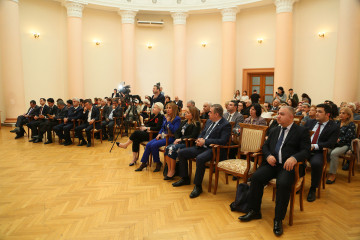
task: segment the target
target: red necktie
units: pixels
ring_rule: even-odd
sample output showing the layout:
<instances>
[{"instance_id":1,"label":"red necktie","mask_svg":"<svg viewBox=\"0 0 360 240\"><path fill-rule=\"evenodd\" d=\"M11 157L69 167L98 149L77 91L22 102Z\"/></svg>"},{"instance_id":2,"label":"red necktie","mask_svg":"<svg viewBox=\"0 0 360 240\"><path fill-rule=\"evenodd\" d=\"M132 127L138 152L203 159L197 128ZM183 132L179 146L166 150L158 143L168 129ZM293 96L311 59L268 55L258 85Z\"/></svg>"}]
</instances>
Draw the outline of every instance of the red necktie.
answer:
<instances>
[{"instance_id":1,"label":"red necktie","mask_svg":"<svg viewBox=\"0 0 360 240\"><path fill-rule=\"evenodd\" d=\"M322 124L320 123L317 124L319 125L315 133L312 141L311 144L316 144L320 133L320 129Z\"/></svg>"}]
</instances>

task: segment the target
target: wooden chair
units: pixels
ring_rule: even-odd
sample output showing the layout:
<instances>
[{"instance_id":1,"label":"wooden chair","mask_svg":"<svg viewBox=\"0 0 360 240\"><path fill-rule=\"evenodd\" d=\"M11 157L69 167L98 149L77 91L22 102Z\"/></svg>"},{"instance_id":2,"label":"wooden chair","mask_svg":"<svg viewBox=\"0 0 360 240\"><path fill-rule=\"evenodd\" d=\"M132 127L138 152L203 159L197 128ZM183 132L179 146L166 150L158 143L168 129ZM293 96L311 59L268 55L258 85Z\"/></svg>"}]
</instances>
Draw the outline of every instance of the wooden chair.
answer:
<instances>
[{"instance_id":1,"label":"wooden chair","mask_svg":"<svg viewBox=\"0 0 360 240\"><path fill-rule=\"evenodd\" d=\"M303 197L305 181L305 174L301 178L299 175L299 166L301 165L305 165L304 163L300 162L299 162L294 166L295 176L294 183L292 184L290 196L290 200L289 221L289 225L292 226L293 224L294 207L295 201L295 196L297 191L299 191L299 195L300 209L302 211L304 210L303 203ZM269 185L273 187L273 192L272 201L275 201L276 191L276 179L272 179L269 183Z\"/></svg>"},{"instance_id":2,"label":"wooden chair","mask_svg":"<svg viewBox=\"0 0 360 240\"><path fill-rule=\"evenodd\" d=\"M201 127L201 131L204 129L206 122L208 119L199 119L202 121L200 123Z\"/></svg>"},{"instance_id":3,"label":"wooden chair","mask_svg":"<svg viewBox=\"0 0 360 240\"><path fill-rule=\"evenodd\" d=\"M149 135L149 139L148 141L144 141L139 144L142 145L144 148L144 150L148 142L152 140L155 137L153 136L158 134L158 131L150 131L152 130L148 131ZM149 158L148 165L150 167L151 167L152 161L152 156L151 153ZM140 149L139 151L139 157L140 155Z\"/></svg>"},{"instance_id":4,"label":"wooden chair","mask_svg":"<svg viewBox=\"0 0 360 240\"><path fill-rule=\"evenodd\" d=\"M92 146L94 146L95 138L95 133L100 133L100 140L102 144L102 135L103 137L102 128L102 123L103 109L100 109L100 115L99 120L93 122L93 129L91 131L91 136ZM97 123L100 122L100 128L98 129L96 129L96 123ZM83 132L85 132L85 129L83 129Z\"/></svg>"},{"instance_id":5,"label":"wooden chair","mask_svg":"<svg viewBox=\"0 0 360 240\"><path fill-rule=\"evenodd\" d=\"M356 127L356 138L359 138L360 136L360 120L355 120L353 121Z\"/></svg>"},{"instance_id":6,"label":"wooden chair","mask_svg":"<svg viewBox=\"0 0 360 240\"><path fill-rule=\"evenodd\" d=\"M299 116L295 116L294 119L294 123L297 123L295 124L300 125L302 120L304 117L303 115Z\"/></svg>"},{"instance_id":7,"label":"wooden chair","mask_svg":"<svg viewBox=\"0 0 360 240\"><path fill-rule=\"evenodd\" d=\"M27 135L28 139L29 139L31 134L30 133L31 128L26 124L28 129L28 130L27 134L25 130L25 132ZM28 118L28 123L29 123L33 120L35 119L33 118L35 117L31 116L26 117Z\"/></svg>"},{"instance_id":8,"label":"wooden chair","mask_svg":"<svg viewBox=\"0 0 360 240\"><path fill-rule=\"evenodd\" d=\"M264 142L266 134L267 126L260 126L256 125L239 123L241 128L240 139L239 145L229 146L216 146L217 152L215 167L215 183L214 194L216 194L218 183L219 171L224 171L226 175L230 174L236 177L242 177L245 183L246 183L249 177L256 171L259 157L261 154L261 149ZM238 147L238 152L237 159L233 159L225 160L220 162L220 150L223 149L235 148ZM245 155L246 159L241 159L241 155ZM254 162L251 161L250 158L254 158ZM239 178L237 184L237 186L239 182Z\"/></svg>"}]
</instances>

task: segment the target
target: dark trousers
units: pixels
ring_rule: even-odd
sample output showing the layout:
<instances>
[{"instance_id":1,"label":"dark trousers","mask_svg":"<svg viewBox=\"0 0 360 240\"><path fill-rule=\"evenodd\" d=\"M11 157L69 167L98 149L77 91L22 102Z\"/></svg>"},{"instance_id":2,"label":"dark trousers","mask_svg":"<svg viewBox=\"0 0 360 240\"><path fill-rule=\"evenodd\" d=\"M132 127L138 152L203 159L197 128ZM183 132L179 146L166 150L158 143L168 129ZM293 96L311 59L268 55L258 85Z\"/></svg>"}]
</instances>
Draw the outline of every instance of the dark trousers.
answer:
<instances>
[{"instance_id":1,"label":"dark trousers","mask_svg":"<svg viewBox=\"0 0 360 240\"><path fill-rule=\"evenodd\" d=\"M88 140L86 141L91 142L91 130L93 129L93 125L91 123L91 125L87 122L85 123L84 123L76 127L75 128L75 137L79 138L79 140L84 140L82 132L82 131L84 128L86 133L87 139Z\"/></svg>"},{"instance_id":2,"label":"dark trousers","mask_svg":"<svg viewBox=\"0 0 360 240\"><path fill-rule=\"evenodd\" d=\"M38 135L39 133L38 129L39 129L40 124L44 123L46 121L42 119L39 119L37 120L32 121L26 125L32 130L32 135Z\"/></svg>"},{"instance_id":3,"label":"dark trousers","mask_svg":"<svg viewBox=\"0 0 360 240\"><path fill-rule=\"evenodd\" d=\"M249 204L249 209L259 212L261 207L261 203L264 189L264 187L271 179L276 178L276 195L275 218L277 220L283 220L285 217L290 197L291 189L292 183L293 185L295 175L294 170L288 171L284 169L282 164L277 164L274 168L268 164L264 164L252 175L250 185L248 202Z\"/></svg>"},{"instance_id":4,"label":"dark trousers","mask_svg":"<svg viewBox=\"0 0 360 240\"><path fill-rule=\"evenodd\" d=\"M58 122L56 121L52 121L48 120L40 124L39 129L39 138L42 139L45 132L47 132L47 139L50 141L52 141L52 132L51 132L53 128L57 125L58 125Z\"/></svg>"},{"instance_id":5,"label":"dark trousers","mask_svg":"<svg viewBox=\"0 0 360 240\"><path fill-rule=\"evenodd\" d=\"M28 119L29 118L24 117L26 116L21 115L17 117L17 121L15 125L15 126L20 128L20 133L16 133L19 135L24 135L25 131L23 127L23 125L25 125L29 122Z\"/></svg>"},{"instance_id":6,"label":"dark trousers","mask_svg":"<svg viewBox=\"0 0 360 240\"><path fill-rule=\"evenodd\" d=\"M188 178L189 177L188 172L188 159L196 158L196 170L195 174L194 183L196 185L201 185L202 183L205 172L205 164L212 159L212 149L210 148L202 148L204 147L199 148L195 146L193 147L185 148L180 150L178 154L178 155L180 166L179 171L180 169L180 177L184 178Z\"/></svg>"},{"instance_id":7,"label":"dark trousers","mask_svg":"<svg viewBox=\"0 0 360 240\"><path fill-rule=\"evenodd\" d=\"M106 137L109 135L110 138L113 138L113 131L115 123L114 120L110 120L108 121L102 121L102 128L103 136ZM107 129L106 131L106 127L107 125Z\"/></svg>"},{"instance_id":8,"label":"dark trousers","mask_svg":"<svg viewBox=\"0 0 360 240\"><path fill-rule=\"evenodd\" d=\"M132 141L133 141L132 146L132 151L135 152L139 152L140 144L141 142L145 141L149 141L149 135L146 131L142 131L136 130L138 131L133 132L130 137L129 139Z\"/></svg>"},{"instance_id":9,"label":"dark trousers","mask_svg":"<svg viewBox=\"0 0 360 240\"><path fill-rule=\"evenodd\" d=\"M311 188L317 188L319 185L321 180L323 161L323 152L321 151L314 151L316 152L311 153L311 158L310 156L309 162L311 165Z\"/></svg>"},{"instance_id":10,"label":"dark trousers","mask_svg":"<svg viewBox=\"0 0 360 240\"><path fill-rule=\"evenodd\" d=\"M73 127L73 123L61 123L63 124L59 124L53 128L55 132L58 136L60 139L64 139L68 142L71 141L70 135L70 131Z\"/></svg>"}]
</instances>

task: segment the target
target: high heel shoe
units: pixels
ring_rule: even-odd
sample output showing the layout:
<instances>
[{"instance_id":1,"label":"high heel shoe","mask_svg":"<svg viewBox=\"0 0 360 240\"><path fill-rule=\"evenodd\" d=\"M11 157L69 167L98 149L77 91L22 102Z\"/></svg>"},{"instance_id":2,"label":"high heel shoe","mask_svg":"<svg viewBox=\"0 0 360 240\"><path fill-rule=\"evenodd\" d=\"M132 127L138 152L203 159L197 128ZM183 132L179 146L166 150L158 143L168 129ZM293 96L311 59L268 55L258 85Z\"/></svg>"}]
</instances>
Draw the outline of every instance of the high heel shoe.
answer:
<instances>
[{"instance_id":1,"label":"high heel shoe","mask_svg":"<svg viewBox=\"0 0 360 240\"><path fill-rule=\"evenodd\" d=\"M136 160L133 162L129 163L129 166L134 166L136 164L137 160Z\"/></svg>"},{"instance_id":2,"label":"high heel shoe","mask_svg":"<svg viewBox=\"0 0 360 240\"><path fill-rule=\"evenodd\" d=\"M164 180L173 180L175 176L175 173L172 177L166 176L165 175Z\"/></svg>"},{"instance_id":3,"label":"high heel shoe","mask_svg":"<svg viewBox=\"0 0 360 240\"><path fill-rule=\"evenodd\" d=\"M336 178L333 180L326 179L328 180L326 180L326 184L331 184L335 183Z\"/></svg>"},{"instance_id":4,"label":"high heel shoe","mask_svg":"<svg viewBox=\"0 0 360 240\"><path fill-rule=\"evenodd\" d=\"M152 172L159 172L162 166L162 162L157 162L156 165L156 167L154 171Z\"/></svg>"},{"instance_id":5,"label":"high heel shoe","mask_svg":"<svg viewBox=\"0 0 360 240\"><path fill-rule=\"evenodd\" d=\"M147 163L142 163L139 168L138 168L134 171L142 171L143 169L147 167Z\"/></svg>"}]
</instances>

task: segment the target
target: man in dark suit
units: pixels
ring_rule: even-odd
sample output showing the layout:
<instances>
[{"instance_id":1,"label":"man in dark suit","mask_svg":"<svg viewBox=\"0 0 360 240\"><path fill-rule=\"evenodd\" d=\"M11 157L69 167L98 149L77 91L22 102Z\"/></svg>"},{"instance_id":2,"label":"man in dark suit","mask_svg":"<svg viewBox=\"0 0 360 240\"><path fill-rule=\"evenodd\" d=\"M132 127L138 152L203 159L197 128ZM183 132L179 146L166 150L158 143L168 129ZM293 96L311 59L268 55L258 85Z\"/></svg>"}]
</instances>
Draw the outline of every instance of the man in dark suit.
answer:
<instances>
[{"instance_id":1,"label":"man in dark suit","mask_svg":"<svg viewBox=\"0 0 360 240\"><path fill-rule=\"evenodd\" d=\"M54 103L54 99L52 98L48 98L47 101L49 109L48 113L46 114L45 119L39 126L39 132L38 136L34 141L34 143L42 142L43 135L46 131L48 133L47 136L48 140L46 144L48 144L52 142L52 138L51 131L52 127L58 124L57 120L56 122L54 118L54 117L58 110L57 106ZM51 125L50 131L47 131L48 127Z\"/></svg>"},{"instance_id":2,"label":"man in dark suit","mask_svg":"<svg viewBox=\"0 0 360 240\"><path fill-rule=\"evenodd\" d=\"M321 180L323 160L323 148L333 148L337 142L340 132L340 128L333 120L329 120L332 110L329 104L319 104L316 108L316 119L311 119L306 122L305 126L308 130L315 131L311 138L311 156L309 160L311 167L311 186L307 197L307 201L312 202L316 200L316 189L319 185Z\"/></svg>"},{"instance_id":3,"label":"man in dark suit","mask_svg":"<svg viewBox=\"0 0 360 240\"><path fill-rule=\"evenodd\" d=\"M223 107L219 104L213 104L210 109L209 118L204 129L200 134L196 142L196 146L188 148L181 149L178 155L180 162L180 175L181 179L173 184L174 187L185 185L190 185L190 180L188 174L188 159L196 158L196 171L194 181L195 186L193 190L190 195L190 198L194 198L199 196L202 191L202 183L205 172L205 163L212 159L212 150L210 146L211 144L224 145L227 143L231 135L231 126L227 120L223 118Z\"/></svg>"},{"instance_id":4,"label":"man in dark suit","mask_svg":"<svg viewBox=\"0 0 360 240\"><path fill-rule=\"evenodd\" d=\"M174 103L178 106L179 110L180 113L181 111L181 110L183 107L183 101L178 99L180 98L177 96L175 96L175 98Z\"/></svg>"},{"instance_id":5,"label":"man in dark suit","mask_svg":"<svg viewBox=\"0 0 360 240\"><path fill-rule=\"evenodd\" d=\"M54 130L60 139L64 139L66 141L62 144L65 146L71 145L72 143L70 136L70 131L73 127L74 125L73 121L78 121L76 120L81 119L82 115L83 108L79 105L81 101L77 98L73 98L72 101L67 101L68 107L68 112L67 117L64 118L64 123L58 125L54 127ZM72 107L70 104L71 102L73 105Z\"/></svg>"},{"instance_id":6,"label":"man in dark suit","mask_svg":"<svg viewBox=\"0 0 360 240\"><path fill-rule=\"evenodd\" d=\"M40 98L40 107L38 113L34 116L34 120L28 123L27 125L32 131L32 135L33 135L31 140L29 140L29 142L33 142L38 139L38 137L39 131L38 131L40 124L44 123L46 119L45 117L46 117L49 112L49 108L46 104L46 99L44 98Z\"/></svg>"},{"instance_id":7,"label":"man in dark suit","mask_svg":"<svg viewBox=\"0 0 360 240\"><path fill-rule=\"evenodd\" d=\"M91 147L91 131L93 128L93 123L96 122L95 126L96 130L100 128L100 123L98 122L100 115L99 109L95 106L94 107L90 99L88 99L84 101L85 103L85 107L83 112L82 113L82 117L83 123L75 128L75 137L79 138L80 144L79 142L78 146L82 146L87 145L87 147ZM87 140L86 142L84 138L82 132L84 128L87 136Z\"/></svg>"},{"instance_id":8,"label":"man in dark suit","mask_svg":"<svg viewBox=\"0 0 360 240\"><path fill-rule=\"evenodd\" d=\"M36 104L36 102L35 100L31 100L30 102L30 106L26 113L17 117L17 121L15 125L15 129L14 129L9 132L16 133L16 135L15 139L17 139L23 137L25 132L23 126L31 121L28 119L32 119L38 112L39 108Z\"/></svg>"},{"instance_id":9,"label":"man in dark suit","mask_svg":"<svg viewBox=\"0 0 360 240\"><path fill-rule=\"evenodd\" d=\"M238 105L237 101L233 100L231 100L228 105L227 112L222 116L229 122L234 122L235 124L233 130L234 133L236 133L239 127L239 123L240 123L244 122L244 118L242 114L236 111L238 106Z\"/></svg>"},{"instance_id":10,"label":"man in dark suit","mask_svg":"<svg viewBox=\"0 0 360 240\"><path fill-rule=\"evenodd\" d=\"M264 144L262 149L263 153L263 165L252 175L248 198L249 212L245 215L238 218L243 222L262 218L260 210L264 187L271 179L276 178L276 188L277 186L274 225L273 232L279 237L283 232L282 225L282 221L285 217L290 197L291 187L294 181L295 174L294 167L297 162L302 162L310 156L310 142L309 131L305 128L299 126L293 122L294 116L294 111L292 107L285 106L280 108L278 113L277 120L280 126L272 129L267 140Z\"/></svg>"},{"instance_id":11,"label":"man in dark suit","mask_svg":"<svg viewBox=\"0 0 360 240\"><path fill-rule=\"evenodd\" d=\"M154 85L153 88L153 94L154 94L151 98L151 103L152 105L157 102L161 102L163 104L165 103L165 99L164 95L160 94L161 93L160 88L160 86L158 85Z\"/></svg>"},{"instance_id":12,"label":"man in dark suit","mask_svg":"<svg viewBox=\"0 0 360 240\"><path fill-rule=\"evenodd\" d=\"M209 119L209 110L210 112L211 103L209 102L205 102L203 105L203 109L200 114L200 119Z\"/></svg>"}]
</instances>

